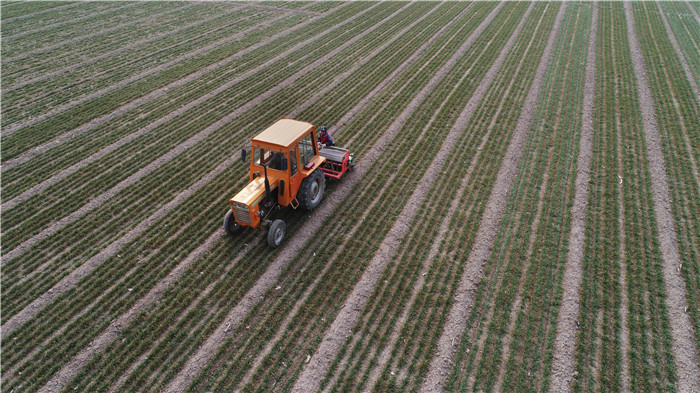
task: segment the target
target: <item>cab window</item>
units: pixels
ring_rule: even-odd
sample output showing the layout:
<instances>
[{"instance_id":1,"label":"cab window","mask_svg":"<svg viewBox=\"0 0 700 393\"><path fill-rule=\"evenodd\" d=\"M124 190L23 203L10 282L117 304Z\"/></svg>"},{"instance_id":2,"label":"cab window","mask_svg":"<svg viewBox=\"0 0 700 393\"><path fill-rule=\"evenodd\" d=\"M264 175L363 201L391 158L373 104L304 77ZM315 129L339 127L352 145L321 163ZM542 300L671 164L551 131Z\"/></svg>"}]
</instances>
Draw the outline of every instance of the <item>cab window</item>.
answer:
<instances>
[{"instance_id":1,"label":"cab window","mask_svg":"<svg viewBox=\"0 0 700 393\"><path fill-rule=\"evenodd\" d=\"M293 175L297 173L298 172L297 159L297 152L296 148L290 150L290 162L291 174Z\"/></svg>"},{"instance_id":2,"label":"cab window","mask_svg":"<svg viewBox=\"0 0 700 393\"><path fill-rule=\"evenodd\" d=\"M313 158L316 154L316 147L313 143L313 139L311 134L306 135L299 143L299 149L301 165L306 166Z\"/></svg>"},{"instance_id":3,"label":"cab window","mask_svg":"<svg viewBox=\"0 0 700 393\"><path fill-rule=\"evenodd\" d=\"M282 170L282 161L284 157L284 153L272 151L260 148L255 150L257 150L256 162L255 160L256 165L266 165L270 169L278 170Z\"/></svg>"}]
</instances>

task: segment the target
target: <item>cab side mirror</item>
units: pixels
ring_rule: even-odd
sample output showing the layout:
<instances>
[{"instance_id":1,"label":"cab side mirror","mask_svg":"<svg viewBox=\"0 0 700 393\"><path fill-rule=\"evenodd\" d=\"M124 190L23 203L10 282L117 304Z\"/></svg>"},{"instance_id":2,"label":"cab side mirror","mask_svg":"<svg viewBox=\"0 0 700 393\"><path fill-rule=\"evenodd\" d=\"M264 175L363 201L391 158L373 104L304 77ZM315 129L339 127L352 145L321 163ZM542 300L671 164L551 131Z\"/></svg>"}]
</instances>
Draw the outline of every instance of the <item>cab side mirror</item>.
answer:
<instances>
[{"instance_id":1,"label":"cab side mirror","mask_svg":"<svg viewBox=\"0 0 700 393\"><path fill-rule=\"evenodd\" d=\"M241 148L241 161L245 163L246 161L246 151L244 147L242 150Z\"/></svg>"}]
</instances>

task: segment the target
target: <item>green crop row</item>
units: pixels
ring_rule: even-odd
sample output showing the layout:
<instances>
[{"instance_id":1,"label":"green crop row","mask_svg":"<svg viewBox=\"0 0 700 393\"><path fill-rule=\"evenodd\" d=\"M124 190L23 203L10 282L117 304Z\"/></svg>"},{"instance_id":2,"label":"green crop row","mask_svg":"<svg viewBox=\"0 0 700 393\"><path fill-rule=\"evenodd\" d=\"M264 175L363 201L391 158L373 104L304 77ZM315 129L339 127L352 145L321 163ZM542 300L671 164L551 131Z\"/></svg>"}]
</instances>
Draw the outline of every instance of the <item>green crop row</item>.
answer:
<instances>
[{"instance_id":1,"label":"green crop row","mask_svg":"<svg viewBox=\"0 0 700 393\"><path fill-rule=\"evenodd\" d=\"M211 77L203 76L176 88L173 88L156 98L148 101L141 105L100 125L100 136L94 136L92 132L82 133L28 161L4 172L5 186L2 191L4 198L10 199L33 186L42 182L61 171L129 135L145 127L178 108L183 106L218 87L218 83L208 83ZM252 34L240 41L239 45L250 45L288 28L302 19L286 19L269 27L264 34ZM225 68L230 72L236 71L242 74L254 70L259 61L260 54L251 54L251 56L243 56L240 61ZM247 20L231 26L240 29L252 29L257 21ZM265 49L275 54L277 46L269 45ZM221 70L211 71L220 75Z\"/></svg>"},{"instance_id":2,"label":"green crop row","mask_svg":"<svg viewBox=\"0 0 700 393\"><path fill-rule=\"evenodd\" d=\"M555 311L561 295L560 286L568 239L580 126L587 41L590 30L591 8L584 6L567 6L543 84L543 88L525 144L514 185L509 194L505 213L472 308L448 387L462 391L470 389L490 391L497 385L505 391L547 391L548 373L550 369L556 317ZM473 386L469 386L470 375L473 379Z\"/></svg>"},{"instance_id":3,"label":"green crop row","mask_svg":"<svg viewBox=\"0 0 700 393\"><path fill-rule=\"evenodd\" d=\"M23 69L28 69L31 64L39 64L47 59L52 59L47 54L52 53L60 57L64 54L59 50L44 52L42 48L48 48L54 45L59 45L65 49L63 43L72 40L77 39L82 41L82 37L90 33L108 29L126 23L138 21L147 24L145 20L153 15L161 15L166 19L170 13L182 8L188 8L187 5L175 3L165 4L159 7L154 4L123 3L111 9L95 13L87 18L73 22L69 20L61 22L16 38L9 37L9 46L3 54L10 60L7 64L8 74L12 74ZM14 61L14 57L20 56L27 52L40 51L20 62ZM87 45L100 45L105 43L99 39L92 43ZM67 49L68 54L76 48L72 43ZM124 28L121 35L129 35L128 29ZM131 25L144 34L147 30L140 31L138 25ZM112 33L107 33L105 38L111 38ZM79 45L85 46L85 41ZM34 62L34 57L39 63Z\"/></svg>"},{"instance_id":4,"label":"green crop row","mask_svg":"<svg viewBox=\"0 0 700 393\"><path fill-rule=\"evenodd\" d=\"M50 315L64 315L64 311L65 313L74 315L76 311L72 311L73 310L79 310L85 307L86 301L88 305L94 296L94 295L91 296L89 291L79 291L72 293L72 296L79 292L83 297L81 301L82 303L75 304L69 305L65 305L59 310L52 307L51 309L47 309L46 312L42 312L42 318L51 318ZM101 280L102 284L107 283L113 281L113 277L119 277L122 275L118 273L105 274L102 272L103 274L99 274L98 277L107 277L103 280ZM91 316L94 316L94 310L93 313L86 316L87 319L81 319L82 322L78 322L76 326L84 326L86 320L92 320ZM41 327L40 331L46 329L46 324L32 322L32 325ZM8 348L4 348L4 355L11 353L12 351L8 350ZM23 375L27 375L31 370L26 369L23 371ZM95 328L97 329L89 331L92 333L99 332L99 329ZM374 84L368 84L368 89L372 88ZM39 365L43 362L31 362L31 363ZM21 340L25 342L30 339L25 338ZM182 244L181 239L179 242L175 242L175 244ZM208 228L212 225L207 226L205 223L204 228ZM216 221L220 220L220 216L214 220ZM135 295L134 291L129 295L131 296ZM106 320L110 320L111 318L105 316ZM44 336L50 337L50 332ZM18 357L20 358L25 355L19 355ZM72 310L70 313L67 313L68 310ZM74 347L69 345L68 348L72 348ZM96 310L101 310L98 306ZM47 352L55 353L56 352L48 351ZM205 195L209 195L209 194L205 192ZM68 336L72 337L74 335L68 335ZM80 339L84 341L88 339ZM150 236L145 237L150 239ZM219 214L217 209L217 215ZM123 310L123 307L120 308ZM220 225L216 225L217 227ZM24 328L21 330L25 330ZM16 340L12 340L11 342Z\"/></svg>"},{"instance_id":5,"label":"green crop row","mask_svg":"<svg viewBox=\"0 0 700 393\"><path fill-rule=\"evenodd\" d=\"M134 225L150 214L159 206L187 187L190 178L196 178L212 170L218 163L231 156L236 150L238 145L245 145L241 137L247 138L252 130L262 128L273 112L264 103L240 119L212 132L202 141L148 175L144 180L119 193L122 197L117 196L108 206L98 208L96 212L89 213L88 218L72 224L48 240L53 244L52 253L60 253L76 241L86 245L104 244L111 239L97 240L94 236L107 236L112 239L116 237L125 224ZM313 88L312 80L321 85L330 74L323 72L335 67L348 66L349 60L344 62L329 62L301 78L292 86L280 92L272 98L276 105L283 104L295 95L310 94ZM25 267L47 258L39 254L48 251L43 247L37 247L32 251L15 260ZM218 110L212 111L204 116L195 118L200 124L204 121L207 126L226 114L224 105ZM94 222L91 227L101 229L98 231L92 230L89 244L80 235L85 233L81 228L88 222ZM144 162L148 152L140 151L132 161L133 170L137 171L139 162ZM74 249L71 253L61 255L58 267L72 259L74 265L77 256ZM377 12L370 20L375 22L387 16ZM40 283L45 286L51 282L42 281L23 284L34 286ZM11 273L14 265L10 262L5 266ZM244 124L253 124L252 128L246 128ZM179 172L177 178L170 175L175 172ZM370 47L373 41L363 43ZM355 31L361 32L361 24ZM200 129L205 127L196 125L195 129ZM324 50L325 46L319 46L320 50ZM119 166L116 170L125 170ZM80 254L84 250L77 249Z\"/></svg>"},{"instance_id":6,"label":"green crop row","mask_svg":"<svg viewBox=\"0 0 700 393\"><path fill-rule=\"evenodd\" d=\"M352 332L336 357L321 385L322 390L334 377L338 378L331 391L348 391L365 390L370 373L378 366L378 356L388 344L389 338L402 313L410 306L409 299L436 236L441 221L445 219L447 209L430 206L449 206L459 187L459 180L451 174L460 167L465 168L475 159L474 155L465 157L457 148L467 149L473 154L477 151L469 146L474 144L488 132L484 128L464 135L441 171L440 179L448 179L427 192L431 197L424 200L411 224L410 229L379 281ZM529 5L525 4L514 5L507 4L465 55L467 61L460 65L453 76L456 80L443 84L455 87L447 103L438 113L427 132L436 135L449 128L459 114L476 87L502 49ZM412 310L409 326L416 322L416 310ZM420 381L420 375L414 375L413 389L417 388L416 381ZM428 348L416 355L430 357ZM442 255L433 258L435 265ZM431 266L431 279L435 272ZM484 160L483 165L493 164Z\"/></svg>"},{"instance_id":7,"label":"green crop row","mask_svg":"<svg viewBox=\"0 0 700 393\"><path fill-rule=\"evenodd\" d=\"M33 2L22 2L12 3L8 2L2 2L2 19L4 24L7 19L22 17L33 18L32 14L37 13L37 14L43 11L49 11L50 9L70 4L62 1L40 2L35 3ZM41 15L46 15L46 13L41 13Z\"/></svg>"},{"instance_id":8,"label":"green crop row","mask_svg":"<svg viewBox=\"0 0 700 393\"><path fill-rule=\"evenodd\" d=\"M635 28L640 42L656 112L671 196L671 208L673 213L680 258L680 268L685 282L687 305L695 336L696 349L700 351L700 265L696 262L700 260L700 179L697 172L700 165L700 123L700 105L694 95L675 51L670 41L658 11L647 4L635 3L633 8Z\"/></svg>"},{"instance_id":9,"label":"green crop row","mask_svg":"<svg viewBox=\"0 0 700 393\"><path fill-rule=\"evenodd\" d=\"M653 211L648 164L636 83L631 61L624 10L608 4L601 7L597 47L596 83L593 144L591 170L591 191L586 222L586 242L584 246L583 269L575 360L576 377L571 388L575 391L625 390L640 391L673 391L674 374L671 351L667 309L664 300L658 233ZM622 326L627 321L630 348L622 348ZM622 357L629 363L629 381L623 381ZM630 306L621 303L623 290Z\"/></svg>"},{"instance_id":10,"label":"green crop row","mask_svg":"<svg viewBox=\"0 0 700 393\"><path fill-rule=\"evenodd\" d=\"M38 15L23 17L23 18L6 22L6 12L13 7L4 7L9 4L4 0L2 10L3 16L3 35L8 37L34 29L40 28L82 17L112 8L120 6L118 3L98 2L76 6L80 3L75 3L71 6L67 7L62 7L54 10L48 9ZM8 48L3 45L2 51L4 57ZM68 5L68 3L63 3L63 5Z\"/></svg>"},{"instance_id":11,"label":"green crop row","mask_svg":"<svg viewBox=\"0 0 700 393\"><path fill-rule=\"evenodd\" d=\"M269 260L270 256L268 252L264 252L260 255L260 250L256 249L249 252L250 255L242 257L243 264L234 268L239 270L232 273L225 278L226 281L217 283L206 303L209 304L213 301L220 302L226 302L226 304L235 304L236 299L240 298L247 288L253 284L257 275L261 274ZM163 339L155 355L149 355L148 361L149 365L144 365L139 368L137 372L125 382L125 386L133 386L132 382L134 379L143 378L148 375L148 371L155 365L160 368L164 364L162 356L168 356L177 355L181 357L177 362L181 362L188 358L188 352L196 349L198 343L209 335L211 330L221 323L221 319L225 313L229 310L232 305L222 305L217 313L215 320L203 322L205 331L199 330L191 334L182 342L174 342L169 339ZM128 356L133 349L126 348L126 344L116 343L120 348L118 353L112 355L108 361L111 363L115 362L120 363L122 362L118 356ZM246 274L239 269L249 269L253 266L257 271ZM172 345L179 345L186 350L177 350L173 351ZM183 324L193 319L189 316L185 318L182 318ZM214 261L216 261L217 255L217 250L212 251ZM149 350L148 346L148 342L139 344L147 346L143 350ZM238 283L231 283L233 279L238 280ZM198 310L202 307L195 307L191 310ZM226 294L221 294L221 291L231 292ZM171 348L161 348L159 348L167 345ZM168 311L169 319L172 313ZM181 331L183 329L177 328L176 331ZM176 332L172 331L167 334L173 334ZM129 339L130 344L137 344L132 342ZM373 86L367 86L369 90ZM159 319L153 319L156 323ZM241 281L245 281L245 286ZM164 363L170 363L169 360ZM85 381L86 384L91 381Z\"/></svg>"},{"instance_id":12,"label":"green crop row","mask_svg":"<svg viewBox=\"0 0 700 393\"><path fill-rule=\"evenodd\" d=\"M674 35L678 42L687 63L695 80L696 84L700 84L700 22L694 19L687 4L680 2L660 2L661 6L665 14Z\"/></svg>"}]
</instances>

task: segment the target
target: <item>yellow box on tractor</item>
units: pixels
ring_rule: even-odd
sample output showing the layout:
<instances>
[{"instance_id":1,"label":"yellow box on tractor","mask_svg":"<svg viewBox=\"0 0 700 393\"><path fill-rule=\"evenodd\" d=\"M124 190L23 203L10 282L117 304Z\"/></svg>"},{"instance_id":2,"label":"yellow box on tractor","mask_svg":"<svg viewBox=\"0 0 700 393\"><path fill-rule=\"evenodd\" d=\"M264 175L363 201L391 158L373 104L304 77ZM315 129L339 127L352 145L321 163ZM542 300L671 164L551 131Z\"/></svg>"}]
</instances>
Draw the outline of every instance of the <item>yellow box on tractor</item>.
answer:
<instances>
[{"instance_id":1,"label":"yellow box on tractor","mask_svg":"<svg viewBox=\"0 0 700 393\"><path fill-rule=\"evenodd\" d=\"M284 239L286 228L285 222L280 219L272 219L272 213L279 207L290 206L294 209L301 208L310 210L318 206L324 195L326 176L338 179L352 166L352 157L346 149L331 147L322 147L318 145L314 126L306 122L290 119L281 119L252 139L250 159L249 184L229 201L231 209L227 211L224 221L224 228L229 235L234 236L246 227L257 228L261 225L268 230L267 241L270 246L278 247ZM246 148L241 153L241 160L246 161Z\"/></svg>"}]
</instances>

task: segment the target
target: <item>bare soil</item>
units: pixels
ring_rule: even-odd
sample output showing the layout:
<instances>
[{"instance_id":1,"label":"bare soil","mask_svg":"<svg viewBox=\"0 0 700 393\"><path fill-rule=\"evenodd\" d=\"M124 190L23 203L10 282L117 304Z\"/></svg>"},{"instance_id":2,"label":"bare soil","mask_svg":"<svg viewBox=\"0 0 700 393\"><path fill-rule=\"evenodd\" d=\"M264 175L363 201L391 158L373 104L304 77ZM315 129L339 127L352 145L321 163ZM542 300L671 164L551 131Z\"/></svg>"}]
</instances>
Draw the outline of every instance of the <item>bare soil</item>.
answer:
<instances>
[{"instance_id":1,"label":"bare soil","mask_svg":"<svg viewBox=\"0 0 700 393\"><path fill-rule=\"evenodd\" d=\"M596 66L596 43L598 4L594 3L586 66L582 115L582 124L576 173L574 198L569 246L562 284L563 291L561 307L557 318L555 344L552 367L550 393L570 391L573 376L574 348L577 332L577 323L579 311L579 294L583 271L582 265L583 249L585 238L585 220L587 212L592 151L593 119Z\"/></svg>"},{"instance_id":2,"label":"bare soil","mask_svg":"<svg viewBox=\"0 0 700 393\"><path fill-rule=\"evenodd\" d=\"M427 197L440 169L446 160L462 130L454 127L450 131L445 141L418 184L390 230L374 255L362 277L344 303L340 312L325 335L317 351L303 370L292 391L297 392L317 391L319 382L325 375L347 336L347 332L358 320L372 291L409 228L409 224L417 213L423 199ZM502 2L486 18L445 65L437 73L391 126L389 130L397 130L402 127L408 117L438 84L491 22L502 6Z\"/></svg>"},{"instance_id":3,"label":"bare soil","mask_svg":"<svg viewBox=\"0 0 700 393\"><path fill-rule=\"evenodd\" d=\"M669 23L665 13L660 3L657 2L657 6L660 14L665 26L667 34L669 38L681 64L685 73L686 77L689 82L694 94L697 101L700 102L700 91L684 55ZM689 7L694 10L692 6ZM696 172L696 178L697 176L697 170Z\"/></svg>"},{"instance_id":4,"label":"bare soil","mask_svg":"<svg viewBox=\"0 0 700 393\"><path fill-rule=\"evenodd\" d=\"M671 333L674 362L678 378L677 386L679 392L700 392L700 371L693 328L688 313L684 310L687 304L684 281L679 272L680 257L678 247L676 231L672 215L670 194L664 158L661 148L661 139L654 106L639 42L636 33L632 5L625 1L624 6L626 13L628 34L634 70L638 86L643 125L651 178L655 217L658 225L660 247L663 263L662 269L664 278Z\"/></svg>"},{"instance_id":5,"label":"bare soil","mask_svg":"<svg viewBox=\"0 0 700 393\"><path fill-rule=\"evenodd\" d=\"M513 134L486 205L482 221L477 232L473 247L470 253L443 332L438 342L438 348L421 389L424 392L441 392L445 381L446 375L451 370L455 348L452 344L452 340L460 340L465 329L465 324L469 310L473 304L477 285L483 276L483 266L491 253L494 240L505 211L507 195L514 182L518 164L523 152L524 143L532 121L548 64L551 58L555 39L561 25L566 4L560 8L539 65Z\"/></svg>"},{"instance_id":6,"label":"bare soil","mask_svg":"<svg viewBox=\"0 0 700 393\"><path fill-rule=\"evenodd\" d=\"M368 31L336 48L318 61L311 64L297 72L276 86L240 107L195 135L142 168L109 190L94 198L87 204L65 217L58 220L40 233L27 240L17 247L4 255L6 260L13 259L36 244L92 210L102 205L121 191L135 183L150 173L162 166L204 139L210 134L249 110L259 105L264 100L291 84L295 81L368 33ZM228 83L210 93L166 116L168 119L197 104L202 102L226 88L230 87L231 83ZM350 18L342 24L333 27L326 31L338 29L368 11L366 10ZM301 43L285 53L311 42L323 36L324 32ZM161 124L162 119L148 126L148 129L156 123ZM224 171L220 164L217 169ZM75 165L80 165L85 161Z\"/></svg>"},{"instance_id":7,"label":"bare soil","mask_svg":"<svg viewBox=\"0 0 700 393\"><path fill-rule=\"evenodd\" d=\"M448 141L453 131L465 129L476 108L487 92L497 73L523 27L532 10L534 2L526 11L518 25L489 70L484 77L461 113L447 137ZM439 250L439 246L447 231L454 215L459 205L459 199L455 198L450 205L448 212L440 227L438 234L431 245L431 250L425 262L433 261ZM368 386L374 386L389 358L390 350L399 339L400 329L395 329L390 336L386 349L380 354L377 366L370 375ZM404 325L408 317L408 312L411 308L419 291L423 286L425 280L421 274L411 293L409 301L396 326L400 327ZM480 159L482 153L478 153L472 161L465 176L461 181L457 195L461 195L468 185L475 165ZM477 152L481 152L490 133L489 131L484 137ZM424 265L423 269L428 268Z\"/></svg>"}]
</instances>

